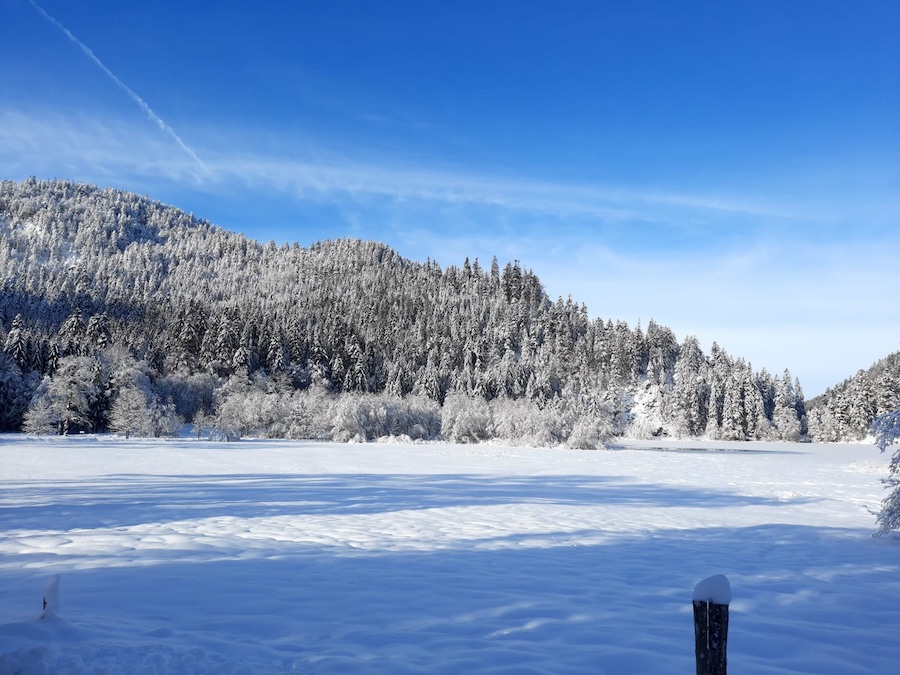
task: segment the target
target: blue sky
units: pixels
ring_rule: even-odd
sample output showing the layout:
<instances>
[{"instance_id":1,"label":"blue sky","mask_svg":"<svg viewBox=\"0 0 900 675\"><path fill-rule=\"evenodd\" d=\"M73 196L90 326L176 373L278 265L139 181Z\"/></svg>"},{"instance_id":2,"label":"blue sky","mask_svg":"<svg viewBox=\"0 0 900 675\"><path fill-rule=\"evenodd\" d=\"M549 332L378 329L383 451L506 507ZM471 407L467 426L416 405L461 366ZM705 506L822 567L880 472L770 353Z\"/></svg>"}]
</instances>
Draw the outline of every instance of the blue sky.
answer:
<instances>
[{"instance_id":1,"label":"blue sky","mask_svg":"<svg viewBox=\"0 0 900 675\"><path fill-rule=\"evenodd\" d=\"M137 191L262 241L302 243L347 236L383 241L411 259L459 265L466 258L518 260L538 274L552 298L570 295L597 317L668 324L682 340L688 333L779 374L787 366L811 397L900 347L900 43L900 3L885 1L587 2L234 2L4 1L0 8L0 159L4 178L68 178Z\"/></svg>"}]
</instances>

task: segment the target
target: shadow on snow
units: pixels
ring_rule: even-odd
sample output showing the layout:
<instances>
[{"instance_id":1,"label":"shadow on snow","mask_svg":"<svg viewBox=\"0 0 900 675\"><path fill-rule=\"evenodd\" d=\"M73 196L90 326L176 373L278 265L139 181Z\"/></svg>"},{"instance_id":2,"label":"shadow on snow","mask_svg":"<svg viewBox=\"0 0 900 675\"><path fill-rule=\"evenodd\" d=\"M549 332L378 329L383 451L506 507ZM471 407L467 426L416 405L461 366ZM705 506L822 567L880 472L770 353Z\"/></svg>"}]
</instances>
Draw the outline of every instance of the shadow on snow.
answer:
<instances>
[{"instance_id":1,"label":"shadow on snow","mask_svg":"<svg viewBox=\"0 0 900 675\"><path fill-rule=\"evenodd\" d=\"M727 573L734 589L728 659L741 672L887 673L900 657L894 633L900 614L895 598L900 594L900 568L892 542L872 539L862 531L789 525L762 525L738 528L709 528L618 536L601 545L491 550L449 550L335 557L326 551L261 559L162 563L151 567L81 570L63 573L67 629L89 641L128 632L127 649L197 649L236 660L252 656L278 672L439 673L480 672L523 673L683 673L693 668L693 632L690 605L692 585L712 573ZM0 581L23 585L21 572L0 572ZM0 637L23 628L21 623L0 625ZM7 602L24 602L24 590L17 589Z\"/></svg>"},{"instance_id":2,"label":"shadow on snow","mask_svg":"<svg viewBox=\"0 0 900 675\"><path fill-rule=\"evenodd\" d=\"M515 504L598 505L619 505L655 507L687 507L784 506L784 499L742 495L736 492L626 482L617 478L567 475L529 476L337 474L312 475L254 474L148 476L146 474L108 476L98 480L17 481L16 486L4 489L4 501L13 505L0 506L0 532L50 524L57 530L115 527L222 516L246 518L303 515L372 514L435 508ZM797 497L791 503L800 503L812 499Z\"/></svg>"}]
</instances>

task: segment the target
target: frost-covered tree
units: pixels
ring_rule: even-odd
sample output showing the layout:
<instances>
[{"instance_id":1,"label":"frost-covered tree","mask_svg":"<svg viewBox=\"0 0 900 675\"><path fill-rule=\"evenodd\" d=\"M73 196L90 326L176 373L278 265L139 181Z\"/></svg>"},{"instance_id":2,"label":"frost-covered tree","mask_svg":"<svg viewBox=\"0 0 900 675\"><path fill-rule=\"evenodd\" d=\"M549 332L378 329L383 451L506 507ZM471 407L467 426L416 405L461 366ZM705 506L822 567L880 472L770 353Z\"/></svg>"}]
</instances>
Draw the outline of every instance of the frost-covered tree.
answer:
<instances>
[{"instance_id":1,"label":"frost-covered tree","mask_svg":"<svg viewBox=\"0 0 900 675\"><path fill-rule=\"evenodd\" d=\"M45 400L59 424L59 434L66 435L71 431L94 431L94 419L95 405L101 393L96 383L94 364L94 359L84 356L70 356L60 359L57 370L50 382L46 392L39 400L32 404L43 408Z\"/></svg>"},{"instance_id":2,"label":"frost-covered tree","mask_svg":"<svg viewBox=\"0 0 900 675\"><path fill-rule=\"evenodd\" d=\"M877 532L881 534L900 529L900 409L880 416L876 419L871 428L877 446L883 452L893 445L897 445L889 466L890 476L884 480L885 485L892 491L882 502L882 508L877 518Z\"/></svg>"},{"instance_id":3,"label":"frost-covered tree","mask_svg":"<svg viewBox=\"0 0 900 675\"><path fill-rule=\"evenodd\" d=\"M24 368L28 360L28 347L24 324L24 320L20 312L15 317L10 330L6 337L4 348L4 352L10 356L16 361L20 368Z\"/></svg>"},{"instance_id":4,"label":"frost-covered tree","mask_svg":"<svg viewBox=\"0 0 900 675\"><path fill-rule=\"evenodd\" d=\"M40 384L35 397L24 414L21 427L23 432L36 435L47 435L59 433L59 415L51 404L50 398L46 394L51 379L47 377Z\"/></svg>"},{"instance_id":5,"label":"frost-covered tree","mask_svg":"<svg viewBox=\"0 0 900 675\"><path fill-rule=\"evenodd\" d=\"M127 439L131 436L153 436L151 409L146 396L137 386L131 385L120 389L110 409L108 426L110 430L123 433Z\"/></svg>"},{"instance_id":6,"label":"frost-covered tree","mask_svg":"<svg viewBox=\"0 0 900 675\"><path fill-rule=\"evenodd\" d=\"M673 403L670 415L670 426L675 436L696 436L703 433L707 425L708 405L708 388L703 374L706 369L705 361L697 339L693 336L688 336L683 342L677 362L672 355L671 360L674 365L674 380ZM648 329L648 336L651 336L651 329L655 324L651 323Z\"/></svg>"}]
</instances>

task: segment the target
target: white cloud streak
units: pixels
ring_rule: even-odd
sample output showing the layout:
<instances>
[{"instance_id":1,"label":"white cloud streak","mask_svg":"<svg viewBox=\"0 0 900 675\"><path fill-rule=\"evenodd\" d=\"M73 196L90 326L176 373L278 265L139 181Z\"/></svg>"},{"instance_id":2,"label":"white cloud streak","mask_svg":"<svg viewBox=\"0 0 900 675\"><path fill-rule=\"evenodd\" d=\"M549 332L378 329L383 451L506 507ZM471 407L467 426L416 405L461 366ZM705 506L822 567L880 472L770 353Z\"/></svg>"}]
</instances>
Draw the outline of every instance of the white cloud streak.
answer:
<instances>
[{"instance_id":1,"label":"white cloud streak","mask_svg":"<svg viewBox=\"0 0 900 675\"><path fill-rule=\"evenodd\" d=\"M210 171L194 150L186 144L173 128L158 116L143 99L119 78L83 43L59 21L48 13L34 0L29 0L30 4L52 24L60 30L121 89L127 94L162 131L172 138L182 149L202 170L205 174L209 175Z\"/></svg>"},{"instance_id":2,"label":"white cloud streak","mask_svg":"<svg viewBox=\"0 0 900 675\"><path fill-rule=\"evenodd\" d=\"M563 184L512 177L376 164L368 165L345 161L319 163L248 156L239 158L224 157L210 162L212 173L223 180L252 184L263 183L302 198L343 194L356 198L381 197L397 200L416 200L454 204L473 204L564 216L587 216L613 221L629 220L655 222L663 217L662 210L676 209L778 218L795 218L800 216L780 207L723 198L644 191L587 184Z\"/></svg>"},{"instance_id":3,"label":"white cloud streak","mask_svg":"<svg viewBox=\"0 0 900 675\"><path fill-rule=\"evenodd\" d=\"M672 212L677 210L679 229L703 229L714 213L726 217L750 216L783 220L800 217L779 206L741 199L637 190L596 184L572 184L406 164L393 160L356 161L320 151L300 153L304 160L269 155L237 148L230 155L207 151L202 189L212 192L263 189L270 194L292 195L301 201L356 202L363 204L372 200L386 200L400 206L416 203L428 205L443 204L450 208L478 206L556 218L585 218L607 223L636 222L650 223L673 222ZM87 181L113 175L152 180L181 181L194 174L193 165L172 156L153 137L124 123L99 118L0 109L1 158L9 169L21 168L27 175L48 171L55 176L60 165L72 167L66 176ZM229 134L231 148L240 134Z\"/></svg>"}]
</instances>

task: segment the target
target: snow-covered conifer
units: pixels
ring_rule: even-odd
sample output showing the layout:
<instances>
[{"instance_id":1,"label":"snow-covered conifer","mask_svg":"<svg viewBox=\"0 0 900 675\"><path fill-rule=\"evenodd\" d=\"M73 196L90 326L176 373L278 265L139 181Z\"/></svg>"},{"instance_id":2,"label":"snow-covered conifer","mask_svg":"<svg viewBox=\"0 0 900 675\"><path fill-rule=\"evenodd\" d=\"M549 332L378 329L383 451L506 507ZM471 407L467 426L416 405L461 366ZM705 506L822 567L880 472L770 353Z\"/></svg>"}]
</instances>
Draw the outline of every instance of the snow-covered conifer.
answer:
<instances>
[{"instance_id":1,"label":"snow-covered conifer","mask_svg":"<svg viewBox=\"0 0 900 675\"><path fill-rule=\"evenodd\" d=\"M876 419L871 428L877 446L883 452L893 445L897 446L889 466L890 476L884 480L885 485L891 490L890 494L884 499L881 510L877 518L877 526L879 534L900 529L900 409L880 416Z\"/></svg>"}]
</instances>

